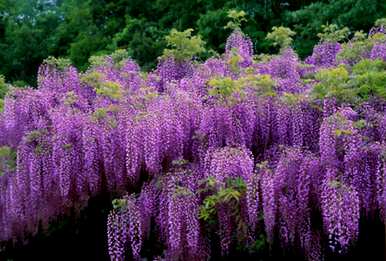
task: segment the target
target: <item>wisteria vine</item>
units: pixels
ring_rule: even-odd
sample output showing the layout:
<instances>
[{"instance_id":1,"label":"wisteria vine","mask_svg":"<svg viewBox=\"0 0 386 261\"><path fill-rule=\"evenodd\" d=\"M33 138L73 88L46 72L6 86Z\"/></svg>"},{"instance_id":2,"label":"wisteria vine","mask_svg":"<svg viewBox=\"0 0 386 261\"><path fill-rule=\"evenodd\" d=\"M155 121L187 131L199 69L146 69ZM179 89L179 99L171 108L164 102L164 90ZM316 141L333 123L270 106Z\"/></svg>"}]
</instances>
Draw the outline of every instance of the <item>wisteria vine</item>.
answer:
<instances>
[{"instance_id":1,"label":"wisteria vine","mask_svg":"<svg viewBox=\"0 0 386 261\"><path fill-rule=\"evenodd\" d=\"M384 221L386 217L386 149L385 84L381 90L376 83L386 83L386 44L383 28L374 28L366 40L368 51L357 52L358 57L341 58L356 42L342 44L335 41L323 41L315 47L312 55L302 62L291 48L283 48L278 55L263 58L254 56L252 40L237 29L228 37L224 55L200 63L171 57L163 57L154 71L144 75L133 60L108 56L82 73L71 67L48 62L39 67L38 89L12 89L5 98L4 110L0 115L0 242L19 241L37 233L40 227L47 228L56 217L86 206L88 199L103 191L122 197L113 201L113 207L107 219L107 243L111 260L139 260L150 234L163 246L163 252L153 260L206 260L216 251L225 256L241 245L248 247L263 234L269 245L279 244L283 248L297 247L308 260L322 260L326 252L345 254L360 236L360 220L378 215ZM356 93L361 99L347 100L356 85L360 85ZM362 73L365 64L375 70L370 73ZM356 77L344 77L348 72Z\"/></svg>"}]
</instances>

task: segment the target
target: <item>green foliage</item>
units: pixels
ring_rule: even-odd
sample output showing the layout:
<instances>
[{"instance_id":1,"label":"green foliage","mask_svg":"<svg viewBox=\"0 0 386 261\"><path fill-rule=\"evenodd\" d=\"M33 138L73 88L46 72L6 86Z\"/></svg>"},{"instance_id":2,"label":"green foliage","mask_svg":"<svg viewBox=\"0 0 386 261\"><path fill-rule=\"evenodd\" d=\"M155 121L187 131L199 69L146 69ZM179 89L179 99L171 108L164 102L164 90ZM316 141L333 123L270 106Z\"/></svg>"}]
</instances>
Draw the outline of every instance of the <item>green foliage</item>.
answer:
<instances>
[{"instance_id":1,"label":"green foliage","mask_svg":"<svg viewBox=\"0 0 386 261\"><path fill-rule=\"evenodd\" d=\"M252 88L255 92L257 96L261 96L265 97L270 96L276 96L276 93L274 89L275 85L275 82L269 74L259 74L251 73L253 74L248 74L238 79L238 81L243 88Z\"/></svg>"},{"instance_id":2,"label":"green foliage","mask_svg":"<svg viewBox=\"0 0 386 261\"><path fill-rule=\"evenodd\" d=\"M47 130L43 129L39 129L28 132L25 136L25 138L28 143L38 143L40 138L45 135L47 134Z\"/></svg>"},{"instance_id":3,"label":"green foliage","mask_svg":"<svg viewBox=\"0 0 386 261\"><path fill-rule=\"evenodd\" d=\"M204 58L214 52L222 54L225 42L230 30L224 28L228 21L231 28L239 27L245 33L251 37L258 52L272 52L269 40L265 39L266 33L274 26L286 24L297 32L293 45L302 58L309 55L318 39L316 35L323 24L327 23L348 26L354 31L363 30L367 32L373 25L376 20L386 16L386 6L383 0L313 0L291 1L288 6L277 0L263 1L203 0L199 1L177 0L133 0L99 1L63 0L57 1L39 0L0 1L0 74L4 74L9 82L21 80L32 86L36 84L36 71L44 59L50 56L69 58L78 69L85 70L89 64L88 60L90 56L108 54L117 49L124 49L146 70L154 69L157 59L166 47L165 37L173 27L179 32L192 27L205 40L208 51L201 54ZM378 20L377 26L382 25L382 20Z\"/></svg>"},{"instance_id":4,"label":"green foliage","mask_svg":"<svg viewBox=\"0 0 386 261\"><path fill-rule=\"evenodd\" d=\"M164 50L164 56L171 56L178 60L190 60L194 56L199 54L205 51L204 45L205 43L201 38L201 36L192 36L193 29L188 29L184 31L180 32L175 29L172 29L169 34L165 37L167 44L169 48Z\"/></svg>"},{"instance_id":5,"label":"green foliage","mask_svg":"<svg viewBox=\"0 0 386 261\"><path fill-rule=\"evenodd\" d=\"M71 66L71 62L69 59L65 58L56 58L51 56L49 57L43 61L43 63L54 67L62 71Z\"/></svg>"},{"instance_id":6,"label":"green foliage","mask_svg":"<svg viewBox=\"0 0 386 261\"><path fill-rule=\"evenodd\" d=\"M293 105L291 106L298 104L303 100L305 99L304 95L301 94L291 93L286 92L280 97L283 102L289 105Z\"/></svg>"},{"instance_id":7,"label":"green foliage","mask_svg":"<svg viewBox=\"0 0 386 261\"><path fill-rule=\"evenodd\" d=\"M238 84L239 82L229 77L218 77L220 78L216 78L209 80L208 84L210 87L209 91L209 95L214 96L220 97L224 100L230 97L235 93L236 93L240 94L242 90L242 86Z\"/></svg>"},{"instance_id":8,"label":"green foliage","mask_svg":"<svg viewBox=\"0 0 386 261\"><path fill-rule=\"evenodd\" d=\"M354 122L354 127L357 129L363 129L365 128L367 124L366 120L362 119L358 120Z\"/></svg>"},{"instance_id":9,"label":"green foliage","mask_svg":"<svg viewBox=\"0 0 386 261\"><path fill-rule=\"evenodd\" d=\"M97 67L102 66L106 64L106 55L93 55L89 58L88 62L90 65L90 67Z\"/></svg>"},{"instance_id":10,"label":"green foliage","mask_svg":"<svg viewBox=\"0 0 386 261\"><path fill-rule=\"evenodd\" d=\"M324 69L318 72L315 77L319 82L314 88L312 92L312 96L317 99L322 99L326 97L334 97L341 102L345 102L360 103L367 100L371 97L375 96L376 97L386 98L386 62L379 60L371 60L365 59L354 65L351 74L349 72L343 65L332 69Z\"/></svg>"},{"instance_id":11,"label":"green foliage","mask_svg":"<svg viewBox=\"0 0 386 261\"><path fill-rule=\"evenodd\" d=\"M349 77L349 73L344 66L340 66L335 68L329 69L323 69L318 72L315 77L319 82L314 87L312 92L312 96L317 99L323 99L329 97L334 97L341 101L347 101L355 99L355 91L348 85Z\"/></svg>"},{"instance_id":12,"label":"green foliage","mask_svg":"<svg viewBox=\"0 0 386 261\"><path fill-rule=\"evenodd\" d=\"M386 63L383 61L378 59L378 60L363 59L358 63L353 66L352 71L355 75L366 74L364 73L371 72L381 72L386 70Z\"/></svg>"},{"instance_id":13,"label":"green foliage","mask_svg":"<svg viewBox=\"0 0 386 261\"><path fill-rule=\"evenodd\" d=\"M369 38L375 42L378 43L386 43L386 35L382 33L376 33L372 35Z\"/></svg>"},{"instance_id":14,"label":"green foliage","mask_svg":"<svg viewBox=\"0 0 386 261\"><path fill-rule=\"evenodd\" d=\"M105 108L98 108L93 112L92 116L95 121L98 122L106 118L107 114L107 109Z\"/></svg>"},{"instance_id":15,"label":"green foliage","mask_svg":"<svg viewBox=\"0 0 386 261\"><path fill-rule=\"evenodd\" d=\"M121 98L122 96L122 89L120 84L116 82L108 81L106 81L102 83L96 88L96 93L99 95L105 96L110 98L114 100L117 100Z\"/></svg>"},{"instance_id":16,"label":"green foliage","mask_svg":"<svg viewBox=\"0 0 386 261\"><path fill-rule=\"evenodd\" d=\"M177 186L174 191L174 192L173 196L176 197L182 197L194 195L194 194L191 190L186 187L181 186Z\"/></svg>"},{"instance_id":17,"label":"green foliage","mask_svg":"<svg viewBox=\"0 0 386 261\"><path fill-rule=\"evenodd\" d=\"M329 117L328 119L329 123L333 124L335 125L334 134L336 137L349 136L353 134L353 132L351 128L351 125L348 120L342 113L338 112Z\"/></svg>"},{"instance_id":18,"label":"green foliage","mask_svg":"<svg viewBox=\"0 0 386 261\"><path fill-rule=\"evenodd\" d=\"M114 199L112 202L112 204L113 208L118 210L126 208L127 204L127 200L125 199Z\"/></svg>"},{"instance_id":19,"label":"green foliage","mask_svg":"<svg viewBox=\"0 0 386 261\"><path fill-rule=\"evenodd\" d=\"M114 105L110 105L106 107L97 108L92 114L92 117L91 117L94 122L102 122L107 123L107 126L111 128L116 128L117 126L117 122L115 118L114 119L114 114L120 109L116 106Z\"/></svg>"},{"instance_id":20,"label":"green foliage","mask_svg":"<svg viewBox=\"0 0 386 261\"><path fill-rule=\"evenodd\" d=\"M342 65L340 66L335 68L329 69L323 69L316 74L316 79L327 86L331 86L338 85L345 82L349 79L349 73L346 68Z\"/></svg>"},{"instance_id":21,"label":"green foliage","mask_svg":"<svg viewBox=\"0 0 386 261\"><path fill-rule=\"evenodd\" d=\"M231 103L245 97L245 88L251 89L255 92L257 96L261 96L265 97L270 96L275 96L276 94L274 89L275 83L269 74L261 74L247 73L247 74L237 79L233 79L229 77L224 77L214 78L208 81L209 89L209 95L217 97L222 101Z\"/></svg>"},{"instance_id":22,"label":"green foliage","mask_svg":"<svg viewBox=\"0 0 386 261\"><path fill-rule=\"evenodd\" d=\"M241 198L245 195L246 189L246 185L242 178L228 179L226 182L226 186L218 188L216 180L212 177L211 177L204 181L205 188L203 192L210 192L210 195L205 197L202 204L200 208L199 218L205 221L209 221L214 218L214 216L217 212L217 207L222 204L226 204L232 206L233 214L237 214L239 210L239 203Z\"/></svg>"},{"instance_id":23,"label":"green foliage","mask_svg":"<svg viewBox=\"0 0 386 261\"><path fill-rule=\"evenodd\" d=\"M227 179L225 184L220 184L212 177L210 177L202 182L203 188L201 191L204 197L203 202L200 207L199 213L199 217L205 224L206 229L209 229L215 225L217 221L217 212L220 206L226 206L232 219L235 223L236 227L235 231L232 232L238 241L238 247L244 248L244 243L248 234L248 229L246 224L243 219L241 205L241 200L245 197L246 189L246 184L242 178L231 178Z\"/></svg>"},{"instance_id":24,"label":"green foliage","mask_svg":"<svg viewBox=\"0 0 386 261\"><path fill-rule=\"evenodd\" d=\"M222 52L224 48L226 39L229 34L229 32L225 29L223 25L227 23L227 11L223 8L221 9L213 10L209 10L205 13L201 15L197 21L197 28L199 33L202 37L207 43L207 47L214 50L218 52Z\"/></svg>"},{"instance_id":25,"label":"green foliage","mask_svg":"<svg viewBox=\"0 0 386 261\"><path fill-rule=\"evenodd\" d=\"M68 106L72 106L73 105L78 101L78 96L74 93L76 92L71 91L69 93L68 91L64 100L64 104Z\"/></svg>"},{"instance_id":26,"label":"green foliage","mask_svg":"<svg viewBox=\"0 0 386 261\"><path fill-rule=\"evenodd\" d=\"M373 42L371 40L367 39L366 34L365 34L361 31L357 32L356 31L353 38L350 42L342 44L342 50L338 53L337 57L337 61L346 61L350 64L354 64L358 62L362 59L363 55L370 52L373 46Z\"/></svg>"},{"instance_id":27,"label":"green foliage","mask_svg":"<svg viewBox=\"0 0 386 261\"><path fill-rule=\"evenodd\" d=\"M334 132L335 136L339 137L340 136L345 136L350 135L353 133L349 130L341 129L335 129Z\"/></svg>"},{"instance_id":28,"label":"green foliage","mask_svg":"<svg viewBox=\"0 0 386 261\"><path fill-rule=\"evenodd\" d=\"M98 88L101 82L104 78L104 76L102 73L95 71L93 71L86 74L81 77L81 82L82 82L94 88Z\"/></svg>"},{"instance_id":29,"label":"green foliage","mask_svg":"<svg viewBox=\"0 0 386 261\"><path fill-rule=\"evenodd\" d=\"M122 96L122 87L119 83L111 81L106 81L103 74L99 72L95 71L92 71L82 76L81 81L95 89L96 93L103 96L108 97L114 100L119 100Z\"/></svg>"},{"instance_id":30,"label":"green foliage","mask_svg":"<svg viewBox=\"0 0 386 261\"><path fill-rule=\"evenodd\" d=\"M379 18L381 19L377 19L374 24L376 26L382 26L386 27L386 18Z\"/></svg>"},{"instance_id":31,"label":"green foliage","mask_svg":"<svg viewBox=\"0 0 386 261\"><path fill-rule=\"evenodd\" d=\"M5 75L9 82L16 80L23 80L34 83L38 66L44 58L49 57L48 50L53 49L56 44L54 40L55 31L61 20L57 12L57 7L48 1L39 1L13 0L0 7L0 74Z\"/></svg>"},{"instance_id":32,"label":"green foliage","mask_svg":"<svg viewBox=\"0 0 386 261\"><path fill-rule=\"evenodd\" d=\"M97 67L105 65L107 61L108 56L109 57L111 58L114 65L118 68L122 66L124 61L129 58L129 54L127 50L123 49L117 49L112 53L108 55L104 54L96 55L91 56L88 61L91 67Z\"/></svg>"},{"instance_id":33,"label":"green foliage","mask_svg":"<svg viewBox=\"0 0 386 261\"><path fill-rule=\"evenodd\" d=\"M172 165L175 166L181 167L189 163L189 161L182 158L178 159L176 159L172 161Z\"/></svg>"},{"instance_id":34,"label":"green foliage","mask_svg":"<svg viewBox=\"0 0 386 261\"><path fill-rule=\"evenodd\" d=\"M282 49L284 49L288 47L292 44L293 40L293 38L291 38L297 34L289 28L281 26L279 27L273 26L272 31L267 34L266 39L271 41L273 44L273 46L277 46L281 48Z\"/></svg>"},{"instance_id":35,"label":"green foliage","mask_svg":"<svg viewBox=\"0 0 386 261\"><path fill-rule=\"evenodd\" d=\"M322 32L317 34L317 35L323 43L324 42L340 42L346 39L349 35L350 31L348 27L344 27L340 29L339 29L338 25L334 24L325 24L327 25L322 25Z\"/></svg>"},{"instance_id":36,"label":"green foliage","mask_svg":"<svg viewBox=\"0 0 386 261\"><path fill-rule=\"evenodd\" d=\"M7 93L9 88L9 86L5 83L5 79L4 76L0 75L0 112L2 112L3 111L4 103L3 99Z\"/></svg>"},{"instance_id":37,"label":"green foliage","mask_svg":"<svg viewBox=\"0 0 386 261\"><path fill-rule=\"evenodd\" d=\"M1 75L0 76L0 99L4 98L7 93L9 88L5 81L5 77Z\"/></svg>"},{"instance_id":38,"label":"green foliage","mask_svg":"<svg viewBox=\"0 0 386 261\"><path fill-rule=\"evenodd\" d=\"M15 150L10 147L6 146L2 146L1 148L0 146L0 176L5 175L3 174L7 171L15 171L16 169L16 156L17 158L16 150Z\"/></svg>"},{"instance_id":39,"label":"green foliage","mask_svg":"<svg viewBox=\"0 0 386 261\"><path fill-rule=\"evenodd\" d=\"M13 81L12 84L14 86L19 88L23 88L28 86L28 83L22 80L15 80L17 81Z\"/></svg>"},{"instance_id":40,"label":"green foliage","mask_svg":"<svg viewBox=\"0 0 386 261\"><path fill-rule=\"evenodd\" d=\"M233 30L240 29L242 22L246 22L248 20L245 18L246 14L243 10L239 11L235 10L229 10L227 14L227 16L230 20L224 28Z\"/></svg>"},{"instance_id":41,"label":"green foliage","mask_svg":"<svg viewBox=\"0 0 386 261\"><path fill-rule=\"evenodd\" d=\"M319 40L316 34L320 32L321 26L328 23L343 26L348 26L352 32L362 30L367 33L378 18L385 17L386 11L386 6L384 0L327 0L325 1L313 1L308 5L300 9L286 12L283 17L283 24L290 26L297 32L297 37L294 42L294 46L300 56L304 57L310 53L313 47Z\"/></svg>"},{"instance_id":42,"label":"green foliage","mask_svg":"<svg viewBox=\"0 0 386 261\"><path fill-rule=\"evenodd\" d=\"M161 55L163 50L166 46L165 39L164 40L165 35L168 30L161 28L157 22L150 21L143 17L137 18L127 16L122 29L113 36L112 41L106 48L110 51L117 49L126 49L131 57L138 61L141 66L142 67L148 70L155 65L156 58Z\"/></svg>"},{"instance_id":43,"label":"green foliage","mask_svg":"<svg viewBox=\"0 0 386 261\"><path fill-rule=\"evenodd\" d=\"M115 64L121 66L123 61L124 61L129 58L129 54L128 54L127 50L121 49L117 49L110 55L114 63Z\"/></svg>"},{"instance_id":44,"label":"green foliage","mask_svg":"<svg viewBox=\"0 0 386 261\"><path fill-rule=\"evenodd\" d=\"M351 80L353 86L358 89L358 95L363 99L367 100L371 96L375 96L383 98L386 98L386 63L380 60L364 60L356 64L353 68L353 76Z\"/></svg>"},{"instance_id":45,"label":"green foliage","mask_svg":"<svg viewBox=\"0 0 386 261\"><path fill-rule=\"evenodd\" d=\"M250 252L253 253L260 253L267 250L269 246L269 244L266 237L262 234L260 234L258 238L254 241L250 248Z\"/></svg>"},{"instance_id":46,"label":"green foliage","mask_svg":"<svg viewBox=\"0 0 386 261\"><path fill-rule=\"evenodd\" d=\"M67 143L62 146L63 148L64 149L68 151L72 150L73 148L73 144L69 143Z\"/></svg>"},{"instance_id":47,"label":"green foliage","mask_svg":"<svg viewBox=\"0 0 386 261\"><path fill-rule=\"evenodd\" d=\"M240 70L239 63L242 59L242 58L239 54L236 48L232 48L230 57L229 57L228 61L227 61L230 66L231 70L235 73L239 73Z\"/></svg>"},{"instance_id":48,"label":"green foliage","mask_svg":"<svg viewBox=\"0 0 386 261\"><path fill-rule=\"evenodd\" d=\"M354 37L353 35L352 41L356 42L357 41L361 41L366 40L367 36L367 34L365 33L362 30L354 32Z\"/></svg>"},{"instance_id":49,"label":"green foliage","mask_svg":"<svg viewBox=\"0 0 386 261\"><path fill-rule=\"evenodd\" d=\"M338 188L342 187L343 184L338 180L334 179L335 180L331 180L329 183L329 186L332 188Z\"/></svg>"},{"instance_id":50,"label":"green foliage","mask_svg":"<svg viewBox=\"0 0 386 261\"><path fill-rule=\"evenodd\" d=\"M81 32L77 38L76 42L70 44L70 48L68 52L68 55L73 63L78 67L84 71L88 66L87 62L89 57L91 56L93 52L98 52L101 46L106 46L107 43L103 37L98 35L90 34Z\"/></svg>"}]
</instances>

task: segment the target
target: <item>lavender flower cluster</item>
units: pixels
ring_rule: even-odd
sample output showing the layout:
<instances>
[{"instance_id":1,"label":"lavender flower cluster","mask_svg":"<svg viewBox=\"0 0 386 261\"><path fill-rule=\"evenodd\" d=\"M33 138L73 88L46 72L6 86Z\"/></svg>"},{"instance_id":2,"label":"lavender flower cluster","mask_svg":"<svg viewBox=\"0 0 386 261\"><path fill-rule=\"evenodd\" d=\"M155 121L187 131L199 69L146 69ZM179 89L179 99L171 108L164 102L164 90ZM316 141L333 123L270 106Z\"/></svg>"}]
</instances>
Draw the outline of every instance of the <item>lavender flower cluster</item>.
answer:
<instances>
[{"instance_id":1,"label":"lavender flower cluster","mask_svg":"<svg viewBox=\"0 0 386 261\"><path fill-rule=\"evenodd\" d=\"M323 43L315 47L313 54L303 63L290 47L264 61L254 58L251 40L237 29L228 39L224 56L197 63L166 58L161 60L155 71L144 74L133 60L127 59L118 64L110 57L81 74L73 67L60 68L44 63L39 70L37 89L13 89L5 99L4 110L0 115L0 147L17 151L16 168L9 167L9 155L0 155L0 242L23 240L37 233L40 227L46 229L57 216L69 214L86 206L88 199L105 190L121 196L108 216L107 227L108 248L111 260L140 260L143 247L150 234L160 242L165 251L154 260L207 260L217 247L224 256L233 251L238 244L249 245L261 234L265 234L270 245L279 242L283 248L299 248L308 260L321 260L326 252L346 253L359 237L359 221L380 214L382 219L386 219L386 130L385 101L376 97L361 105L340 103L330 96L322 100L311 99L310 93L317 82L305 78L323 69L338 65L336 57L340 50L339 43ZM201 207L216 192L226 200L212 201L212 226L199 216ZM371 51L371 59L386 59L385 43L376 43ZM230 190L228 180L242 179L246 190ZM209 190L202 187L207 180L215 182ZM316 215L322 220L322 227L316 219Z\"/></svg>"}]
</instances>

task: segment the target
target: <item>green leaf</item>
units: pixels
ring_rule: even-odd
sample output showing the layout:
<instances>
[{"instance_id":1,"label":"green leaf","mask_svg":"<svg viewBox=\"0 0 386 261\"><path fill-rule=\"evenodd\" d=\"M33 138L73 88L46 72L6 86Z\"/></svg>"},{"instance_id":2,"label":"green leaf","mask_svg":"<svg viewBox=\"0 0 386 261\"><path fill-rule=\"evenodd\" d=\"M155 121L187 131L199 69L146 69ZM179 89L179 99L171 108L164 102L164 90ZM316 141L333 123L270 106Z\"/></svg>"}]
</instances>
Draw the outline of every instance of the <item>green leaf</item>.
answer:
<instances>
[{"instance_id":1,"label":"green leaf","mask_svg":"<svg viewBox=\"0 0 386 261\"><path fill-rule=\"evenodd\" d=\"M234 9L228 11L227 16L230 20L224 28L227 29L236 30L240 30L240 29L242 22L246 22L248 20L245 18L246 14L243 10L238 11Z\"/></svg>"},{"instance_id":2,"label":"green leaf","mask_svg":"<svg viewBox=\"0 0 386 261\"><path fill-rule=\"evenodd\" d=\"M273 28L272 26L272 31L267 34L266 39L272 42L274 47L275 46L279 46L282 50L288 47L292 44L293 38L291 38L297 34L289 28L281 26L277 27L275 25Z\"/></svg>"},{"instance_id":3,"label":"green leaf","mask_svg":"<svg viewBox=\"0 0 386 261\"><path fill-rule=\"evenodd\" d=\"M164 50L164 57L173 57L180 61L185 60L189 60L193 58L193 56L197 55L205 51L205 47L204 49L205 42L202 40L200 35L194 36L192 35L193 29L188 29L184 31L180 32L175 29L172 29L169 34L165 37L167 44L169 48Z\"/></svg>"},{"instance_id":4,"label":"green leaf","mask_svg":"<svg viewBox=\"0 0 386 261\"><path fill-rule=\"evenodd\" d=\"M334 24L325 24L327 25L322 25L322 32L317 34L319 35L318 36L322 42L339 42L345 40L348 36L350 32L349 28L347 27L339 28L338 25Z\"/></svg>"}]
</instances>

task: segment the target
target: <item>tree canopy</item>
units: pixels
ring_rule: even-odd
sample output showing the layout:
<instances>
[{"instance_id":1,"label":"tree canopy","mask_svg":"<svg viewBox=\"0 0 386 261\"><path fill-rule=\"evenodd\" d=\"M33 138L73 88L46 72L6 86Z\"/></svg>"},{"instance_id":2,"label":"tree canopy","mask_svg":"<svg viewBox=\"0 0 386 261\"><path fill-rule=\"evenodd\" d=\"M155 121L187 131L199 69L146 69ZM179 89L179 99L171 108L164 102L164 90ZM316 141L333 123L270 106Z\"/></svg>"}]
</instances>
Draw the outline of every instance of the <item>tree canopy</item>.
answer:
<instances>
[{"instance_id":1,"label":"tree canopy","mask_svg":"<svg viewBox=\"0 0 386 261\"><path fill-rule=\"evenodd\" d=\"M239 23L242 30L253 39L254 48L259 52L269 52L274 50L269 39L265 39L266 34L274 26L288 25L295 33L293 44L298 53L303 57L310 54L313 45L320 40L315 36L322 31L321 26L328 23L337 25L342 28L346 25L352 31L363 30L367 32L376 19L386 16L386 5L383 0L335 0L325 1L306 0L296 1L268 0L262 1L243 0L239 1L221 0L203 0L199 1L177 0L61 0L0 0L0 74L5 75L7 81L16 82L21 86L24 82L34 85L36 81L35 76L39 65L46 58L50 56L69 58L79 69L87 69L89 57L93 55L109 53L117 49L127 49L130 56L137 61L146 70L154 68L156 60L167 46L166 35L174 28L180 32L192 27L206 44L206 49L219 52L223 49L225 40L235 24ZM244 11L241 21L232 20L229 16L229 10ZM205 53L200 54L205 58Z\"/></svg>"}]
</instances>

